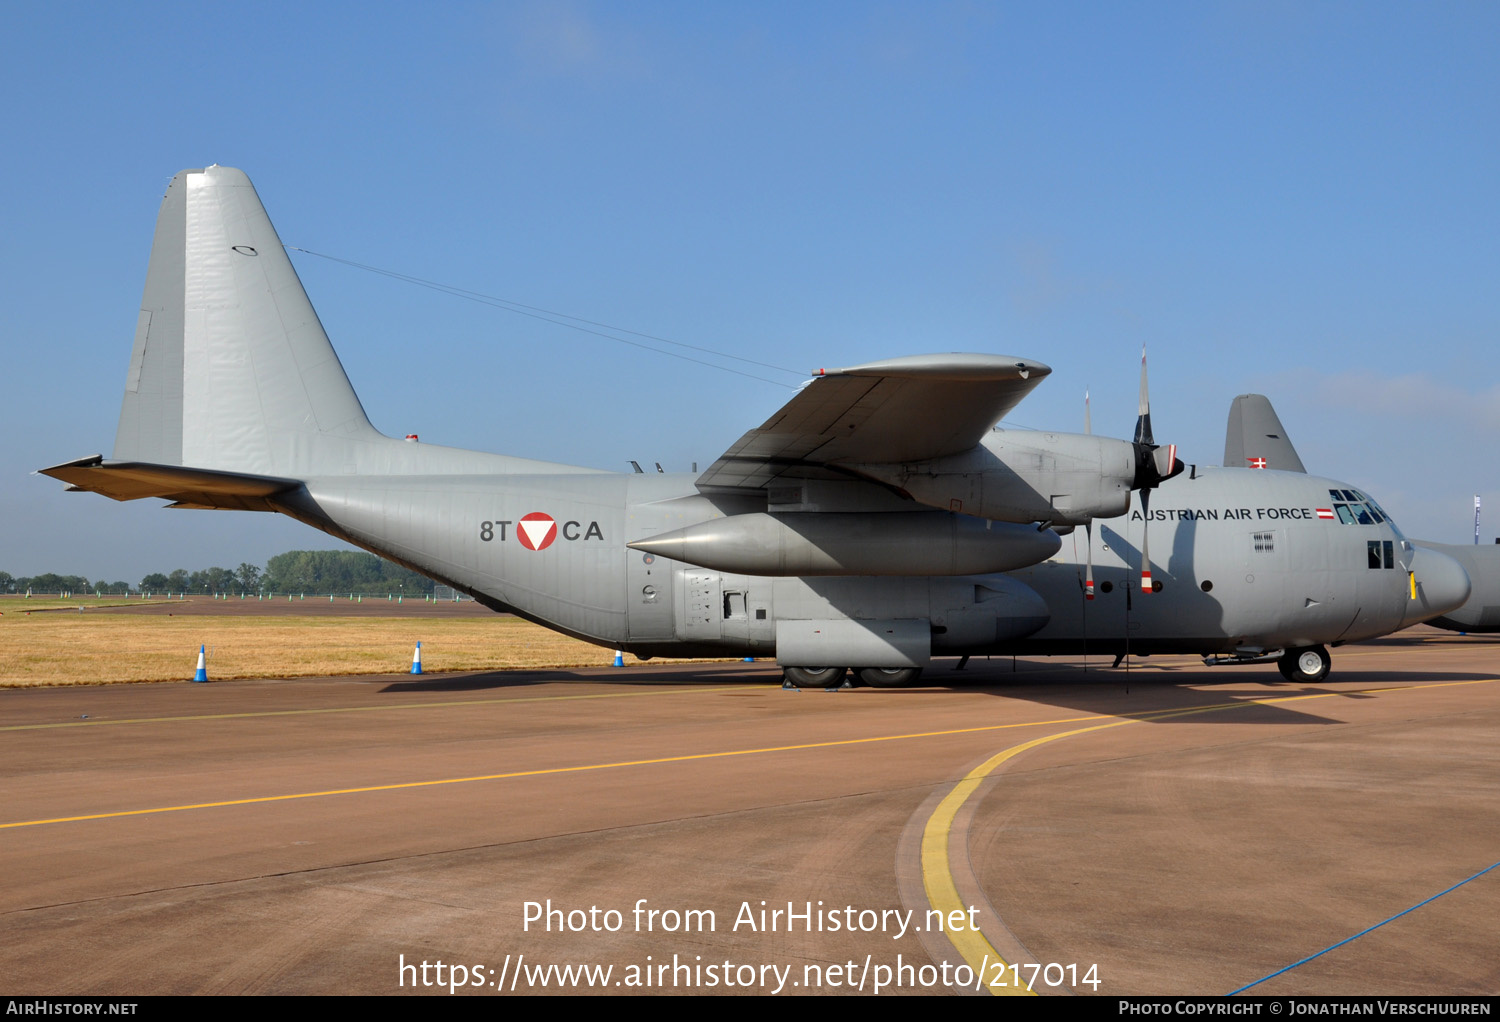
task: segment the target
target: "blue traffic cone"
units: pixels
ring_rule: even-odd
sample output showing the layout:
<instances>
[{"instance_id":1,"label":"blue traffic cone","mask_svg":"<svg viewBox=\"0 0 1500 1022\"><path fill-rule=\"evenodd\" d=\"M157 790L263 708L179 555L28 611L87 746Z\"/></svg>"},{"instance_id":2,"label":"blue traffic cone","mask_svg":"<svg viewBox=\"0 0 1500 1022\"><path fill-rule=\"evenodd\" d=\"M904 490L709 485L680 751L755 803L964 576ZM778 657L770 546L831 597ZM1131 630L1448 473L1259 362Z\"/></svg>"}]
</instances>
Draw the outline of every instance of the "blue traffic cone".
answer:
<instances>
[{"instance_id":1,"label":"blue traffic cone","mask_svg":"<svg viewBox=\"0 0 1500 1022\"><path fill-rule=\"evenodd\" d=\"M193 679L194 682L207 682L205 650L204 646L200 644L200 651L197 663L195 675Z\"/></svg>"},{"instance_id":2,"label":"blue traffic cone","mask_svg":"<svg viewBox=\"0 0 1500 1022\"><path fill-rule=\"evenodd\" d=\"M410 673L414 675L421 675L423 672L421 661L421 643L419 640L416 644Z\"/></svg>"},{"instance_id":3,"label":"blue traffic cone","mask_svg":"<svg viewBox=\"0 0 1500 1022\"><path fill-rule=\"evenodd\" d=\"M615 667L624 667L623 656L623 651L619 650L615 650L614 654L613 665Z\"/></svg>"}]
</instances>

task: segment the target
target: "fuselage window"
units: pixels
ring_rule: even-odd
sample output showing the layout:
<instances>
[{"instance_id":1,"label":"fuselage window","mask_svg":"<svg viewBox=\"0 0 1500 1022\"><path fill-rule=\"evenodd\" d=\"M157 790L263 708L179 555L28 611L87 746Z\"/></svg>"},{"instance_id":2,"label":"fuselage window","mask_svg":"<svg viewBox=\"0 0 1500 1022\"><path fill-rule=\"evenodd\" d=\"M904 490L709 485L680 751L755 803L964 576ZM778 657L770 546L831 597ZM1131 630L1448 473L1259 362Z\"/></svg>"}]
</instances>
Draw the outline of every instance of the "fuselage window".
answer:
<instances>
[{"instance_id":1,"label":"fuselage window","mask_svg":"<svg viewBox=\"0 0 1500 1022\"><path fill-rule=\"evenodd\" d=\"M1368 568L1373 569L1392 569L1396 566L1394 556L1393 541L1389 540L1382 541L1372 540L1367 542Z\"/></svg>"}]
</instances>

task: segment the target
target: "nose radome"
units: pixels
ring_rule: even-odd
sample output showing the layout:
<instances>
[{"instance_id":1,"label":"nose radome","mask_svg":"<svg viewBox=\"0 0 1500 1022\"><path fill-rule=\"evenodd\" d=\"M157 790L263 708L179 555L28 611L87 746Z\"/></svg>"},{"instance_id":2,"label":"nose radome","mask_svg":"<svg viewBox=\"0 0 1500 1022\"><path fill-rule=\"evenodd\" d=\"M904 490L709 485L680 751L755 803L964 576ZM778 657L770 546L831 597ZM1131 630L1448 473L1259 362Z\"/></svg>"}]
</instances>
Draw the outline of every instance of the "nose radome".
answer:
<instances>
[{"instance_id":1,"label":"nose radome","mask_svg":"<svg viewBox=\"0 0 1500 1022\"><path fill-rule=\"evenodd\" d=\"M1449 556L1434 550L1418 547L1414 551L1411 568L1416 584L1416 598L1409 600L1403 618L1403 626L1414 624L1449 612L1463 605L1469 597L1472 588L1471 581L1460 562Z\"/></svg>"}]
</instances>

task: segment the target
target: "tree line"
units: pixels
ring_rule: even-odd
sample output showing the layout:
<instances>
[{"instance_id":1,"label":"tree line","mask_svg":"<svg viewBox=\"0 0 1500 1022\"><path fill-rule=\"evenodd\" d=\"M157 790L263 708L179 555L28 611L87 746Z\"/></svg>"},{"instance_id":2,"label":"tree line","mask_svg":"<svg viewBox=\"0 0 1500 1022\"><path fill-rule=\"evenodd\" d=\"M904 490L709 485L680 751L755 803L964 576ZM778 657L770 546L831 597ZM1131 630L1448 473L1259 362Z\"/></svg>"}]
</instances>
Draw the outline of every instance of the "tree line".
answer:
<instances>
[{"instance_id":1,"label":"tree line","mask_svg":"<svg viewBox=\"0 0 1500 1022\"><path fill-rule=\"evenodd\" d=\"M242 562L237 569L210 567L190 572L185 569L147 574L134 586L124 581L90 580L84 576L49 573L17 577L0 570L0 593L96 593L119 595L134 593L187 593L213 595L253 595L263 593L326 593L431 595L435 583L419 574L368 553L352 551L291 551L271 557L264 567Z\"/></svg>"}]
</instances>

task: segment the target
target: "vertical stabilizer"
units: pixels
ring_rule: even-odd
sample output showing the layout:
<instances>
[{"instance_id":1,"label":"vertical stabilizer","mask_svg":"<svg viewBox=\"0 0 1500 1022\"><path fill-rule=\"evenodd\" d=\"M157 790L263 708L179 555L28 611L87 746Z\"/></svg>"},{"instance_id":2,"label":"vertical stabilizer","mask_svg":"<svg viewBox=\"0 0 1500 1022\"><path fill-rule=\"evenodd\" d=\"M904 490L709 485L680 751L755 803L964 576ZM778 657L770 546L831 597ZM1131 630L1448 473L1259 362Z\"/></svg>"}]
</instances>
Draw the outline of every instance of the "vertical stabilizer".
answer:
<instances>
[{"instance_id":1,"label":"vertical stabilizer","mask_svg":"<svg viewBox=\"0 0 1500 1022\"><path fill-rule=\"evenodd\" d=\"M364 412L248 177L237 169L216 166L180 172L171 182L160 209L114 450L114 459L272 476L301 476L342 471L358 441L380 440Z\"/></svg>"},{"instance_id":2,"label":"vertical stabilizer","mask_svg":"<svg viewBox=\"0 0 1500 1022\"><path fill-rule=\"evenodd\" d=\"M1259 393L1236 396L1231 406L1226 433L1226 441L1223 465L1227 467L1257 468L1306 473L1305 468L1268 399Z\"/></svg>"}]
</instances>

